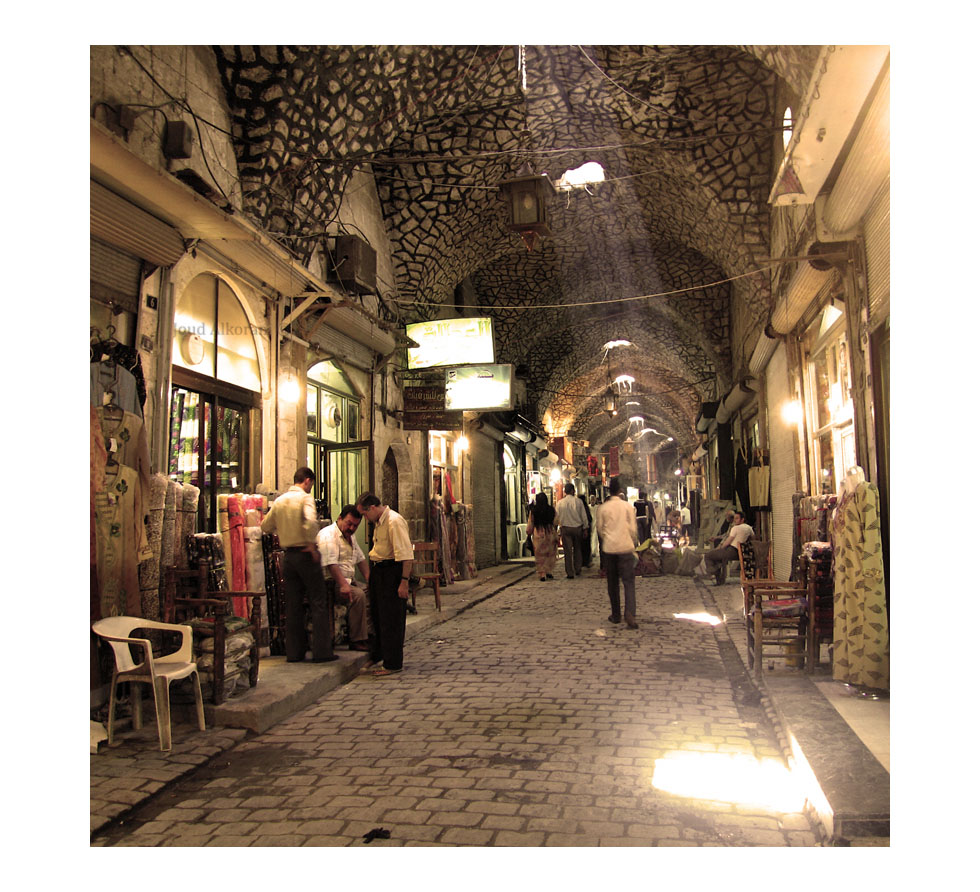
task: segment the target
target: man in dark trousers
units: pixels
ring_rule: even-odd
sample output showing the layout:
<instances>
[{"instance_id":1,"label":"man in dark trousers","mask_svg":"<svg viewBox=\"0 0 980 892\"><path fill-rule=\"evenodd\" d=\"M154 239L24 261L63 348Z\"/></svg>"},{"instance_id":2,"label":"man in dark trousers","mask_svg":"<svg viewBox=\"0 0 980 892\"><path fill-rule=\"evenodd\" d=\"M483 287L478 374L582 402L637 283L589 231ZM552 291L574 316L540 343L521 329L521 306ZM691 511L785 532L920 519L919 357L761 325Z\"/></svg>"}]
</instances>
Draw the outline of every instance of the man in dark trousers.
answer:
<instances>
[{"instance_id":1,"label":"man in dark trousers","mask_svg":"<svg viewBox=\"0 0 980 892\"><path fill-rule=\"evenodd\" d=\"M312 624L312 662L325 662L337 659L333 649L327 591L320 563L320 555L315 543L319 527L314 499L311 494L315 476L310 468L302 467L295 472L293 485L273 503L261 526L263 533L277 533L283 552L282 569L285 594L285 643L287 662L304 661L307 645L304 617L304 595L309 604Z\"/></svg>"},{"instance_id":2,"label":"man in dark trousers","mask_svg":"<svg viewBox=\"0 0 980 892\"><path fill-rule=\"evenodd\" d=\"M356 504L357 512L374 525L373 545L368 554L371 563L370 576L368 582L369 606L377 638L372 643L371 657L375 663L383 660L383 665L371 673L376 677L389 676L402 670L409 582L414 558L414 552L407 523L403 517L382 503L376 495L366 492L359 497Z\"/></svg>"}]
</instances>

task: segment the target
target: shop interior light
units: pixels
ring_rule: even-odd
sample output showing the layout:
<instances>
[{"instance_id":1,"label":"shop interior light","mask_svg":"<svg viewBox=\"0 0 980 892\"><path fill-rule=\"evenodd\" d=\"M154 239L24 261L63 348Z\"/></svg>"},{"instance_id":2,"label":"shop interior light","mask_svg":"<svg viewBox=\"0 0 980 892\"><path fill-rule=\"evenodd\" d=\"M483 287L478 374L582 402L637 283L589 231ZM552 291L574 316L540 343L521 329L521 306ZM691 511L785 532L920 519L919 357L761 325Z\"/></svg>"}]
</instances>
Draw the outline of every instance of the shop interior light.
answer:
<instances>
[{"instance_id":1,"label":"shop interior light","mask_svg":"<svg viewBox=\"0 0 980 892\"><path fill-rule=\"evenodd\" d=\"M802 420L802 408L801 403L797 400L790 400L783 404L780 413L783 420L787 425L799 425Z\"/></svg>"}]
</instances>

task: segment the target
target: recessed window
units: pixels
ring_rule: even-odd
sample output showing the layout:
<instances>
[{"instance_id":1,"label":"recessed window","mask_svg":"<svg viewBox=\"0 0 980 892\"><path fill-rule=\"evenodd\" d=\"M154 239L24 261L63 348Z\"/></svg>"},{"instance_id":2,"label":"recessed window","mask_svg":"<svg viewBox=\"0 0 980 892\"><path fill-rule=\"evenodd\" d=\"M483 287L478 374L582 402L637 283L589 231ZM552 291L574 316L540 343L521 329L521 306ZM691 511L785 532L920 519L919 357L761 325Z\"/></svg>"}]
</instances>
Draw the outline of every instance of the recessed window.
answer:
<instances>
[{"instance_id":1,"label":"recessed window","mask_svg":"<svg viewBox=\"0 0 980 892\"><path fill-rule=\"evenodd\" d=\"M585 188L590 185L605 181L605 175L603 167L597 162L588 162L575 169L568 169L557 182L556 186L559 190L568 191L577 188Z\"/></svg>"}]
</instances>

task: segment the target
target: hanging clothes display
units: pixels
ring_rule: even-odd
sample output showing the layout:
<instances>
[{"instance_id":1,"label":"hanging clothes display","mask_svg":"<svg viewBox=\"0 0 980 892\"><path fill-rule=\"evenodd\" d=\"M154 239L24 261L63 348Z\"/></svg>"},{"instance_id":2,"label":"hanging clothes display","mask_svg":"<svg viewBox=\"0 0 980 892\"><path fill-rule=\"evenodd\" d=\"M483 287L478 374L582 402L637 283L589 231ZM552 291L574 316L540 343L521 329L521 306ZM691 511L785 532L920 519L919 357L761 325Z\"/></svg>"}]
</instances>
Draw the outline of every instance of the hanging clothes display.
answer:
<instances>
[{"instance_id":1,"label":"hanging clothes display","mask_svg":"<svg viewBox=\"0 0 980 892\"><path fill-rule=\"evenodd\" d=\"M833 679L880 690L888 690L890 681L888 618L886 610L878 492L874 485L863 480L863 473L851 473L839 500L831 524L835 571L834 584Z\"/></svg>"},{"instance_id":2,"label":"hanging clothes display","mask_svg":"<svg viewBox=\"0 0 980 892\"><path fill-rule=\"evenodd\" d=\"M90 611L92 620L119 615L144 616L144 610L139 566L141 562L153 559L154 553L150 546L147 526L150 504L150 465L148 445L142 415L142 401L146 397L138 353L115 342L110 329L110 339L90 341L90 438L91 558L94 562Z\"/></svg>"}]
</instances>

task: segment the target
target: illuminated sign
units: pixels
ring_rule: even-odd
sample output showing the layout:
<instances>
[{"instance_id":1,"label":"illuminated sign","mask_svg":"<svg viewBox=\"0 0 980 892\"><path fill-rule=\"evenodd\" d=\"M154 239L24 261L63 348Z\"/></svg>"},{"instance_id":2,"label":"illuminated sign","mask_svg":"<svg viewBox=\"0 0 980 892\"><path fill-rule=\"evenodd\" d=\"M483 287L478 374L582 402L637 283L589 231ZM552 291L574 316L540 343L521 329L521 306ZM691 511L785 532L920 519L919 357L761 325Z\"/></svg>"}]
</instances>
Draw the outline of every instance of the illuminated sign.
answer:
<instances>
[{"instance_id":1,"label":"illuminated sign","mask_svg":"<svg viewBox=\"0 0 980 892\"><path fill-rule=\"evenodd\" d=\"M417 348L408 348L408 369L414 369L475 363L493 363L495 359L492 324L490 317L474 317L436 320L406 325L406 335L421 346Z\"/></svg>"},{"instance_id":2,"label":"illuminated sign","mask_svg":"<svg viewBox=\"0 0 980 892\"><path fill-rule=\"evenodd\" d=\"M445 405L446 410L510 410L514 407L513 386L513 366L509 364L502 365L474 365L446 370Z\"/></svg>"}]
</instances>

